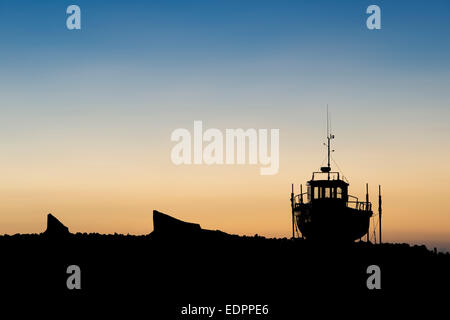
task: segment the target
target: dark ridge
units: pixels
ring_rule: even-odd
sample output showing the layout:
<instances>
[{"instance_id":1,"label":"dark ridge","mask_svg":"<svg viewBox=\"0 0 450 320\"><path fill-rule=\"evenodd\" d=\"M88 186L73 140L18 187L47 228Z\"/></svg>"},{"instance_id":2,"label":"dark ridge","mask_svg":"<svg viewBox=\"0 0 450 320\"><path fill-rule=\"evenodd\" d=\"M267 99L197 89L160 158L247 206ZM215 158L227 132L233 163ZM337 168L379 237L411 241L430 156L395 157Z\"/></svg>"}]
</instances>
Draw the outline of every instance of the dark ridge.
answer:
<instances>
[{"instance_id":1,"label":"dark ridge","mask_svg":"<svg viewBox=\"0 0 450 320\"><path fill-rule=\"evenodd\" d=\"M315 243L299 239L270 239L258 236L237 236L218 231L202 229L199 224L185 222L154 210L154 230L151 234L137 236L133 235L86 233L71 234L67 228L53 216L49 214L47 229L44 233L29 235L0 236L0 247L2 251L0 274L4 275L0 289L0 294L15 292L21 296L24 292L33 293L35 297L53 295L86 297L94 301L99 298L113 297L122 301L144 299L146 307L149 302L152 310L162 311L166 316L154 319L177 319L180 315L173 313L181 304L196 303L269 303L273 311L270 319L291 319L276 313L285 311L292 315L297 315L299 300L304 310L312 302L338 298L353 302L365 297L372 303L375 299L388 297L429 295L447 290L450 286L450 255L431 251L424 246L411 246L407 244L375 244L362 242L349 244ZM66 268L71 265L79 266L82 273L82 289L78 291L69 291L66 286L67 275ZM375 264L381 268L382 290L367 290L367 267Z\"/></svg>"}]
</instances>

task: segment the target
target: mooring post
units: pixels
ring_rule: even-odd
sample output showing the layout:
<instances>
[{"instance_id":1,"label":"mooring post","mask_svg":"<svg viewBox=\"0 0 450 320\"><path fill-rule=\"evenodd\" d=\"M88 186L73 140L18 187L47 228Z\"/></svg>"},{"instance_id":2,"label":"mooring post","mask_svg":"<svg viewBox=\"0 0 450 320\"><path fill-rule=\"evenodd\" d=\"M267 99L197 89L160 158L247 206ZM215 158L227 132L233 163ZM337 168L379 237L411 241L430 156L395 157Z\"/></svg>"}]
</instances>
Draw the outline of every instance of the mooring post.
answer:
<instances>
[{"instance_id":1,"label":"mooring post","mask_svg":"<svg viewBox=\"0 0 450 320\"><path fill-rule=\"evenodd\" d=\"M379 184L379 202L378 206L379 216L379 242L381 245L382 241L382 204L381 191L381 187Z\"/></svg>"},{"instance_id":2,"label":"mooring post","mask_svg":"<svg viewBox=\"0 0 450 320\"><path fill-rule=\"evenodd\" d=\"M291 200L292 216L292 238L295 238L294 221L294 184L292 184L291 196Z\"/></svg>"},{"instance_id":3,"label":"mooring post","mask_svg":"<svg viewBox=\"0 0 450 320\"><path fill-rule=\"evenodd\" d=\"M368 211L369 207L369 196L368 187L368 183L366 183L366 211ZM370 225L370 218L369 221L369 226L367 232L367 242L369 242Z\"/></svg>"}]
</instances>

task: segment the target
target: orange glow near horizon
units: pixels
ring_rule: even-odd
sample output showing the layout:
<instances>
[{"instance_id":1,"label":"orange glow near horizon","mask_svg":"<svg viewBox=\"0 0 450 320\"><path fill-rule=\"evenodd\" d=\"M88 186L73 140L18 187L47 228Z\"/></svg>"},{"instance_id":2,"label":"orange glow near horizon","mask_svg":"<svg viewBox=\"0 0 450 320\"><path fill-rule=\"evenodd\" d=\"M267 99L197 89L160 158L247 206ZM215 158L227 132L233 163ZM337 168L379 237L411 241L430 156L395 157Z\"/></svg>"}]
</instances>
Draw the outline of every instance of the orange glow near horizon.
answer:
<instances>
[{"instance_id":1,"label":"orange glow near horizon","mask_svg":"<svg viewBox=\"0 0 450 320\"><path fill-rule=\"evenodd\" d=\"M300 185L310 179L312 171L317 170L320 165L316 160L325 153L315 142L298 143L299 148L289 149L295 142L284 139L281 129L280 172L273 176L260 176L258 165L208 165L175 166L170 161L170 147L175 143L160 144L147 153L139 149L129 153L107 147L88 151L83 148L84 156L75 158L63 147L49 155L40 157L35 155L32 164L24 160L8 164L10 169L3 177L0 234L39 233L45 229L45 215L50 212L68 226L71 232L82 232L146 234L153 230L152 209L158 210L187 221L199 223L205 229L217 229L230 233L245 235L257 234L269 237L289 237L291 232L290 203L290 184L294 182L297 194ZM367 146L355 148L358 143L350 138L351 134L346 132L341 133L345 142L336 138L336 157L350 183L350 193L364 200L365 192L365 182L369 183L371 200L377 209L377 185L382 184L383 204L383 230L385 241L398 242L423 243L444 248L450 243L450 209L447 186L450 182L450 172L446 171L432 170L436 160L422 154L435 154L443 159L450 159L449 151L442 149L438 142L421 144L419 139L391 141L385 139L384 134L376 134L381 140L374 139L373 132L361 132L358 140L368 140ZM311 152L302 151L311 146ZM314 129L318 137L320 130Z\"/></svg>"}]
</instances>

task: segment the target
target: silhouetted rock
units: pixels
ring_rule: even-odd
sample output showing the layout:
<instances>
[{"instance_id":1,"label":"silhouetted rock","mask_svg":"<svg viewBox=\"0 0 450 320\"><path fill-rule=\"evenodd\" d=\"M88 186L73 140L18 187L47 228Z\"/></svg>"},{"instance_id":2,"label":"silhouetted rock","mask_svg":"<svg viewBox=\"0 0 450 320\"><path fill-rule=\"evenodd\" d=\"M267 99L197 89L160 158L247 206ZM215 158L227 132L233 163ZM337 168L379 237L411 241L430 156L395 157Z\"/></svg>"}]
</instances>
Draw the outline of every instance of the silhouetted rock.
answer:
<instances>
[{"instance_id":1,"label":"silhouetted rock","mask_svg":"<svg viewBox=\"0 0 450 320\"><path fill-rule=\"evenodd\" d=\"M189 234L198 233L202 230L199 224L185 222L158 211L154 209L153 214L154 233L162 235L167 235L174 236L182 234L184 235Z\"/></svg>"},{"instance_id":2,"label":"silhouetted rock","mask_svg":"<svg viewBox=\"0 0 450 320\"><path fill-rule=\"evenodd\" d=\"M47 228L44 234L48 236L65 236L70 234L68 227L67 227L61 223L58 219L51 214L48 214L47 219Z\"/></svg>"},{"instance_id":3,"label":"silhouetted rock","mask_svg":"<svg viewBox=\"0 0 450 320\"><path fill-rule=\"evenodd\" d=\"M181 238L185 241L198 241L207 243L217 241L239 239L239 236L230 234L217 230L202 229L199 224L191 223L180 220L158 211L154 209L153 214L154 230L151 234L151 237L156 237L164 239L164 241L171 242L171 240L178 240Z\"/></svg>"}]
</instances>

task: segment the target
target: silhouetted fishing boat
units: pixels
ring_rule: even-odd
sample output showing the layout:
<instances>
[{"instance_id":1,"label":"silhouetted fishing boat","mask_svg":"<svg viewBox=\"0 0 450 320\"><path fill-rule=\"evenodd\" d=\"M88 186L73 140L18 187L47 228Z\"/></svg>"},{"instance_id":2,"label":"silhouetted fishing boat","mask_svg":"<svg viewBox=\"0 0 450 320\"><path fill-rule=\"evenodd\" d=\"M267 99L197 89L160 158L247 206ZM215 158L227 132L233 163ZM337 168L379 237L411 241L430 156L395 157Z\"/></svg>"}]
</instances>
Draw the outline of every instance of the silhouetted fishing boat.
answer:
<instances>
[{"instance_id":1,"label":"silhouetted fishing boat","mask_svg":"<svg viewBox=\"0 0 450 320\"><path fill-rule=\"evenodd\" d=\"M300 194L294 195L294 186L292 185L291 199L292 215L292 227L293 237L300 232L302 237L311 240L352 241L359 239L366 235L368 241L369 233L370 219L373 213L368 194L368 187L366 184L366 197L365 201L361 201L357 198L348 194L348 188L349 184L343 176L338 172L332 172L330 165L330 144L334 136L329 131L328 111L327 113L327 137L328 161L327 166L321 167L319 172L313 172L312 179L307 182L307 191L303 193L301 185Z\"/></svg>"}]
</instances>

